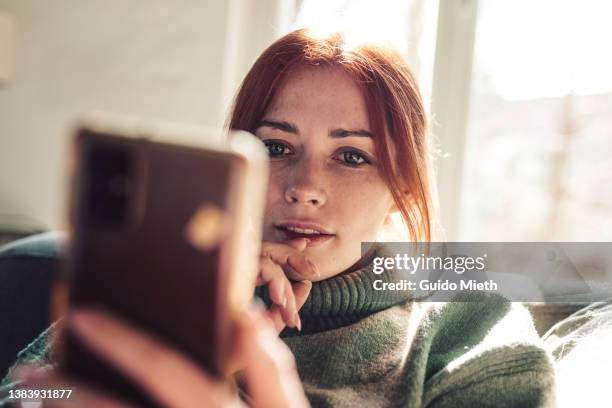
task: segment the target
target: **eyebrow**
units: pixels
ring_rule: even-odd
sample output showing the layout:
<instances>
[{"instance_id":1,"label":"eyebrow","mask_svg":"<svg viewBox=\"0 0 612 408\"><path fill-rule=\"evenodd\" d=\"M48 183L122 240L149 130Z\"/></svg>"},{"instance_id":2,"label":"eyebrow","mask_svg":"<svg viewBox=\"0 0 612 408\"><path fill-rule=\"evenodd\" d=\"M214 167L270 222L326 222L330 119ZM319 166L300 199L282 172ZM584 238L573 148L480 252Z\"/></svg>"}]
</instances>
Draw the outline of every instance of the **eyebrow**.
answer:
<instances>
[{"instance_id":1,"label":"eyebrow","mask_svg":"<svg viewBox=\"0 0 612 408\"><path fill-rule=\"evenodd\" d=\"M285 121L280 121L268 119L261 121L258 127L264 126L290 133L294 134L299 135L299 131L295 125ZM340 129L335 129L330 132L329 136L333 138L340 138L352 136L370 137L371 138L373 137L370 131L362 129L350 130L344 129L338 128Z\"/></svg>"},{"instance_id":2,"label":"eyebrow","mask_svg":"<svg viewBox=\"0 0 612 408\"><path fill-rule=\"evenodd\" d=\"M290 123L285 121L267 120L263 120L259 123L259 127L263 126L272 128L284 131L288 133L299 134L299 132L296 126Z\"/></svg>"}]
</instances>

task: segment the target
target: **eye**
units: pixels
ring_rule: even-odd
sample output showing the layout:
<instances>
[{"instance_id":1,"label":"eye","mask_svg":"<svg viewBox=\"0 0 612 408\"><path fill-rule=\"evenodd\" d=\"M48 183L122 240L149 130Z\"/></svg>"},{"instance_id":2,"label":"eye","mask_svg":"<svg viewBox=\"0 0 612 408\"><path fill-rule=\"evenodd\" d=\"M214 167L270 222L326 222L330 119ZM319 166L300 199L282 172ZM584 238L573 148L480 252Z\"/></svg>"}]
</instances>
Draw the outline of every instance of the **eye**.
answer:
<instances>
[{"instance_id":1,"label":"eye","mask_svg":"<svg viewBox=\"0 0 612 408\"><path fill-rule=\"evenodd\" d=\"M348 150L340 153L337 157L339 158L338 160L344 163L349 166L358 167L365 164L370 164L371 162L366 156L366 155L354 150Z\"/></svg>"},{"instance_id":2,"label":"eye","mask_svg":"<svg viewBox=\"0 0 612 408\"><path fill-rule=\"evenodd\" d=\"M275 157L290 154L291 152L289 147L285 143L275 140L266 140L262 142L264 143L268 151L269 157Z\"/></svg>"}]
</instances>

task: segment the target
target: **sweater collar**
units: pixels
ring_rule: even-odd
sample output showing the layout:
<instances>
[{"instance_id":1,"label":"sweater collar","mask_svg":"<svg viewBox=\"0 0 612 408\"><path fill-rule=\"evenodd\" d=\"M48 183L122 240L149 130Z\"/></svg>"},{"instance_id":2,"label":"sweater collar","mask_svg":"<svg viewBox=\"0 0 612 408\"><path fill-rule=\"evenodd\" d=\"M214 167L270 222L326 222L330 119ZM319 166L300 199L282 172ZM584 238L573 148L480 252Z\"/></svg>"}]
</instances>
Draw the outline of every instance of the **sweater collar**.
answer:
<instances>
[{"instance_id":1,"label":"sweater collar","mask_svg":"<svg viewBox=\"0 0 612 408\"><path fill-rule=\"evenodd\" d=\"M361 262L363 266L348 273L343 273L322 281L314 282L309 297L299 313L302 321L302 334L317 332L351 324L367 316L411 299L411 292L406 290L374 290L374 281L379 280L386 282L397 282L402 276L395 270L386 270L380 274L374 274L374 258L385 255L384 246L375 245L369 255L364 256ZM283 332L283 336L289 336L299 334L295 329L288 328Z\"/></svg>"}]
</instances>

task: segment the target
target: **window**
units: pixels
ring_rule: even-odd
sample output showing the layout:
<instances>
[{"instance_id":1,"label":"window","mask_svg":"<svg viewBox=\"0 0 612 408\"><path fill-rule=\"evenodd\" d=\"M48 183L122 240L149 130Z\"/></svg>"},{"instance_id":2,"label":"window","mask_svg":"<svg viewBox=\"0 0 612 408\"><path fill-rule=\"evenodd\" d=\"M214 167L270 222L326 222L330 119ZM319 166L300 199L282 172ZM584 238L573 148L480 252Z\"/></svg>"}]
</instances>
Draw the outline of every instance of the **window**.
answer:
<instances>
[{"instance_id":1,"label":"window","mask_svg":"<svg viewBox=\"0 0 612 408\"><path fill-rule=\"evenodd\" d=\"M402 52L419 81L427 107L431 86L435 40L437 1L423 0L303 0L291 30L303 27L307 27L322 35L330 34L334 31L343 31L347 36L347 43L381 42L390 44Z\"/></svg>"},{"instance_id":2,"label":"window","mask_svg":"<svg viewBox=\"0 0 612 408\"><path fill-rule=\"evenodd\" d=\"M612 241L612 54L608 52L612 29L608 21L612 5L606 2L569 0L565 1L526 1L501 2L490 0L480 0L479 4L474 51L470 113L466 137L458 239L468 241Z\"/></svg>"}]
</instances>

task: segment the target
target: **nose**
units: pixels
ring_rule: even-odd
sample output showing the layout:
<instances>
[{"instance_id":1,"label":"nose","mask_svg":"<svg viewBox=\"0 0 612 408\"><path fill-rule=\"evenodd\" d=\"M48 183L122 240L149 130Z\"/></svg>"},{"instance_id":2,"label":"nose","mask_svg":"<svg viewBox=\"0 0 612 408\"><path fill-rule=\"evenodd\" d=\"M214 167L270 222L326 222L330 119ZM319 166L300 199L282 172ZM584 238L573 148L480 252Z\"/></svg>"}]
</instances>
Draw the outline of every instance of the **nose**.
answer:
<instances>
[{"instance_id":1,"label":"nose","mask_svg":"<svg viewBox=\"0 0 612 408\"><path fill-rule=\"evenodd\" d=\"M292 186L285 191L285 198L288 203L305 204L313 206L318 207L324 204L324 199L323 195L311 188L303 186Z\"/></svg>"},{"instance_id":2,"label":"nose","mask_svg":"<svg viewBox=\"0 0 612 408\"><path fill-rule=\"evenodd\" d=\"M302 204L315 207L319 207L326 203L326 194L322 186L321 174L312 166L302 163L294 167L292 176L289 181L285 189L284 195L287 202L291 204Z\"/></svg>"}]
</instances>

